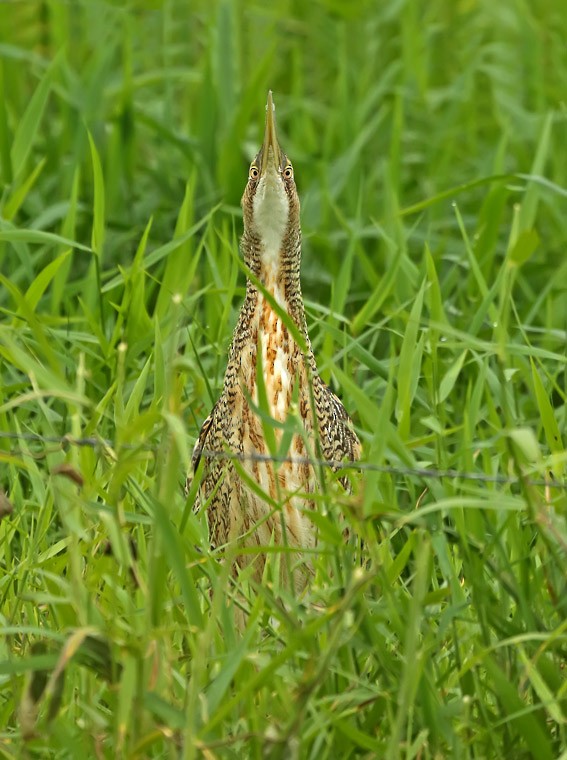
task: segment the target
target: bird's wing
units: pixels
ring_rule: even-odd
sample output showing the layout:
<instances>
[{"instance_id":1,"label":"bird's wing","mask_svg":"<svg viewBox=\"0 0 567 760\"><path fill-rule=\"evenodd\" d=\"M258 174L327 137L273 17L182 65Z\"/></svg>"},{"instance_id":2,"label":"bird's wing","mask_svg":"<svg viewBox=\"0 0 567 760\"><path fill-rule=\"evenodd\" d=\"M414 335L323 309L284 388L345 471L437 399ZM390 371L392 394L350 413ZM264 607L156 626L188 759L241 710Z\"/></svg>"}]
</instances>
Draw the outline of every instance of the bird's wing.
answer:
<instances>
[{"instance_id":1,"label":"bird's wing","mask_svg":"<svg viewBox=\"0 0 567 760\"><path fill-rule=\"evenodd\" d=\"M189 492L193 478L199 464L206 442L209 433L210 433L218 406L218 402L217 402L203 423L193 449L191 460L191 469L187 476L185 487L186 496Z\"/></svg>"},{"instance_id":2,"label":"bird's wing","mask_svg":"<svg viewBox=\"0 0 567 760\"><path fill-rule=\"evenodd\" d=\"M341 401L326 385L322 384L321 393L320 410L318 410L320 437L322 452L326 460L335 462L348 461L355 461L360 458L361 450L361 444L352 426L352 422Z\"/></svg>"},{"instance_id":3,"label":"bird's wing","mask_svg":"<svg viewBox=\"0 0 567 760\"><path fill-rule=\"evenodd\" d=\"M203 450L205 447L206 440L212 426L218 404L217 402L203 423L198 437L193 450L191 462L193 471L196 471L200 461Z\"/></svg>"}]
</instances>

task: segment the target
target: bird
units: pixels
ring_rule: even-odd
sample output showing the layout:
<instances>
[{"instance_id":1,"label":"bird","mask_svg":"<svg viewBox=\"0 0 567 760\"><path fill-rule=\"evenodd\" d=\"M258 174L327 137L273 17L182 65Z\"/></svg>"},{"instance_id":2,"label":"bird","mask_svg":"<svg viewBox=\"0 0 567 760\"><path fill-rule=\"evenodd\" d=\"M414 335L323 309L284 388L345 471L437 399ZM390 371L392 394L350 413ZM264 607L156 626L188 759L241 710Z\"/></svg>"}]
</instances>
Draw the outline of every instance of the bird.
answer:
<instances>
[{"instance_id":1,"label":"bird","mask_svg":"<svg viewBox=\"0 0 567 760\"><path fill-rule=\"evenodd\" d=\"M231 554L235 572L253 562L253 577L261 582L266 558L266 546L287 546L299 551L317 547L317 530L309 514L316 509L317 470L310 462L318 457L337 469L341 463L359 460L362 446L342 402L320 377L308 332L300 279L301 251L300 203L291 161L279 146L273 97L270 90L267 97L264 139L260 149L250 165L242 198L243 228L240 249L248 273L244 300L231 341L222 392L202 426L194 447L186 494L202 459L202 477L197 494L197 505L206 505L210 544L214 550L234 544L238 547ZM310 574L308 560L292 579L297 590L303 588ZM287 446L281 461L273 461L274 446L281 450L282 438ZM300 420L286 439L286 423L292 418ZM289 563L281 563L283 580L289 584ZM342 486L349 490L349 482L342 477Z\"/></svg>"}]
</instances>

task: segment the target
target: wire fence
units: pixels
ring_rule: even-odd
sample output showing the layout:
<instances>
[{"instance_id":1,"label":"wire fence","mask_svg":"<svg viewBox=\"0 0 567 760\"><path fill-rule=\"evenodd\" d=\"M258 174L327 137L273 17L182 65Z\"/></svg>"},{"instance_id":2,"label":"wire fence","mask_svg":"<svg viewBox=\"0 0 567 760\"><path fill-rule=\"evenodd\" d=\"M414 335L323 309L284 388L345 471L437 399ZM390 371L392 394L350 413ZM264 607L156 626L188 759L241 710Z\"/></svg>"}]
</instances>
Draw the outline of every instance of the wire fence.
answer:
<instances>
[{"instance_id":1,"label":"wire fence","mask_svg":"<svg viewBox=\"0 0 567 760\"><path fill-rule=\"evenodd\" d=\"M463 471L451 468L445 469L428 466L409 466L391 465L360 461L337 461L307 457L276 456L258 453L225 452L203 449L200 456L212 459L236 460L242 462L306 465L313 467L324 467L336 470L348 470L381 473L399 477L416 477L424 479L455 479L490 484L535 486L567 490L567 483L551 477L509 476L501 473L491 474L480 472ZM0 431L0 440L17 441L33 444L50 445L57 448L35 452L19 448L5 451L0 450L0 462L5 455L40 458L61 450L66 451L70 446L98 449L141 450L157 454L161 449L160 445L149 443L118 443L100 437L48 436L32 433L20 433Z\"/></svg>"}]
</instances>

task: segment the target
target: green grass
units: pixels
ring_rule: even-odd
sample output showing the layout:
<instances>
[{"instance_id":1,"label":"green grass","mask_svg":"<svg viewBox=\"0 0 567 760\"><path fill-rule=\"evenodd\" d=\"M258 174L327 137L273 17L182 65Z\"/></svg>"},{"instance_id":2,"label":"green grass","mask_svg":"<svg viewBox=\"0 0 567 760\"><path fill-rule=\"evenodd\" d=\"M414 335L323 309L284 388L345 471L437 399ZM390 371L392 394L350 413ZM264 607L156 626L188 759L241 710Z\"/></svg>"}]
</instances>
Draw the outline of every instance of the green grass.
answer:
<instances>
[{"instance_id":1,"label":"green grass","mask_svg":"<svg viewBox=\"0 0 567 760\"><path fill-rule=\"evenodd\" d=\"M44 436L47 440L0 438L0 485L14 508L0 523L0 757L259 758L566 758L567 491L530 483L552 478L565 485L567 425L567 286L566 17L563 0L384 2L111 2L48 0L0 4L0 433ZM236 251L242 223L238 204L249 160L259 144L267 88L273 88L283 146L292 158L302 201L304 294L318 367L356 420L366 464L349 499L330 486L321 498L315 580L301 600L269 579L254 593L245 577L240 588L252 612L242 637L235 632L228 569L208 550L205 519L181 493L192 444L219 391L244 282ZM475 473L493 480L419 474L423 468ZM108 441L96 447L57 443L65 435ZM356 542L344 543L341 518L364 543L361 566ZM272 570L286 558L273 551Z\"/></svg>"}]
</instances>

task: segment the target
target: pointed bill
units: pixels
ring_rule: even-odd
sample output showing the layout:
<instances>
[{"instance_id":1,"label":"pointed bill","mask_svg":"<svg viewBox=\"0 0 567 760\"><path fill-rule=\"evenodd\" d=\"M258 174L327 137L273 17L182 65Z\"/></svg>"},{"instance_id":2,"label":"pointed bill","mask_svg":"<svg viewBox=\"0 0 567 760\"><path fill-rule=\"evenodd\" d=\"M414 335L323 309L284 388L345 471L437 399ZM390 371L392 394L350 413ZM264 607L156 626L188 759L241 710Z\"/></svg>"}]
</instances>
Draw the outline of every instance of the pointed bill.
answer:
<instances>
[{"instance_id":1,"label":"pointed bill","mask_svg":"<svg viewBox=\"0 0 567 760\"><path fill-rule=\"evenodd\" d=\"M260 172L260 176L264 175L269 166L277 171L280 171L281 150L278 143L275 116L275 107L272 96L271 89L268 94L266 109L266 122L264 139L262 147L262 154Z\"/></svg>"}]
</instances>

